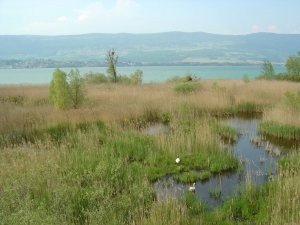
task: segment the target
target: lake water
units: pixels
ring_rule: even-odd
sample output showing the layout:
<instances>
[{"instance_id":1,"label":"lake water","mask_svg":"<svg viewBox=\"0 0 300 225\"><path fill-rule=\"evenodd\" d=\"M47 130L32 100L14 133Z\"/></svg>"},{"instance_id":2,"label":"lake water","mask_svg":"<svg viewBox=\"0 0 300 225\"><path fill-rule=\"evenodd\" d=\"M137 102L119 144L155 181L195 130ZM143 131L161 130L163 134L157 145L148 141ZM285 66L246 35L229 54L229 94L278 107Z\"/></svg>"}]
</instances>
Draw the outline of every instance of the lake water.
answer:
<instances>
[{"instance_id":1,"label":"lake water","mask_svg":"<svg viewBox=\"0 0 300 225\"><path fill-rule=\"evenodd\" d=\"M261 66L256 66L165 66L131 67L117 67L117 73L122 75L126 74L127 76L139 69L143 71L143 83L156 82L163 82L174 76L185 76L187 72L191 73L197 77L203 79L242 79L243 75L246 73L251 80L260 75L261 71ZM35 69L0 69L0 84L21 84L25 83L32 84L37 84L50 83L54 69L55 68L39 68ZM90 71L103 73L106 74L106 67L84 67L79 69L81 76ZM285 72L286 70L284 66L274 66L275 73ZM67 73L72 69L70 68L64 68L60 69Z\"/></svg>"}]
</instances>

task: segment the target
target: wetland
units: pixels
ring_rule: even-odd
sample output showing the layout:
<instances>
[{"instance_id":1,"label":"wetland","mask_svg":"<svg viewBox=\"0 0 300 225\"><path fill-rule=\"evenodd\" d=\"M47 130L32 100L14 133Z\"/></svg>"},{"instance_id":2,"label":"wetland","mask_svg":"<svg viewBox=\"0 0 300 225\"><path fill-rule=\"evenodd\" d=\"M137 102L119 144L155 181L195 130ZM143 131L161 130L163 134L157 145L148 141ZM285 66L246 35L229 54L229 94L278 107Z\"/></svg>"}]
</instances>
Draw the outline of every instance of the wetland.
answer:
<instances>
[{"instance_id":1,"label":"wetland","mask_svg":"<svg viewBox=\"0 0 300 225\"><path fill-rule=\"evenodd\" d=\"M115 84L87 85L87 97L83 104L76 109L64 110L55 110L48 100L48 85L0 85L0 202L0 224L184 224L296 224L300 222L299 207L300 203L299 148L299 134L300 120L298 108L292 106L296 101L288 102L285 92L297 93L299 86L296 82L253 80L246 82L242 80L218 79L218 80L193 80L189 86L177 82L151 83L136 85ZM195 191L189 190L195 182ZM192 89L197 81L196 89Z\"/></svg>"},{"instance_id":2,"label":"wetland","mask_svg":"<svg viewBox=\"0 0 300 225\"><path fill-rule=\"evenodd\" d=\"M228 151L238 159L242 165L242 169L238 170L227 171L220 173L211 174L211 176L202 180L200 179L196 181L195 196L210 207L215 207L222 204L227 199L235 192L237 192L239 187L249 179L255 184L259 186L272 179L276 179L277 173L277 162L280 157L282 157L291 146L289 145L282 139L276 138L270 139L259 132L258 125L262 118L262 114L240 114L219 119L219 122L233 127L237 132L237 138L231 140L218 137L219 144L223 147L224 151ZM191 183L185 183L179 182L174 176L168 176L158 180L154 186L158 195L162 200L173 195L178 197L183 196L185 191L188 190ZM154 132L168 132L167 127L161 124L153 126L147 130L151 135ZM199 171L191 171L192 173L201 174Z\"/></svg>"}]
</instances>

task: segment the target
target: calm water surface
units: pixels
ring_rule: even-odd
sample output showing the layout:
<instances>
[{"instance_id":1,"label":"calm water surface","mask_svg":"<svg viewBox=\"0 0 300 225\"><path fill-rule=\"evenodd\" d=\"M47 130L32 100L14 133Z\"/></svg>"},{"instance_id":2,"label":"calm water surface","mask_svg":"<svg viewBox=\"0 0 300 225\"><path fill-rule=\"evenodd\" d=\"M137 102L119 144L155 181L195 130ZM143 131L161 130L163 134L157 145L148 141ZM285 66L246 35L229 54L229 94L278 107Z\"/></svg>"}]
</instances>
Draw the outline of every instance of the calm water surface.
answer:
<instances>
[{"instance_id":1,"label":"calm water surface","mask_svg":"<svg viewBox=\"0 0 300 225\"><path fill-rule=\"evenodd\" d=\"M250 79L253 79L261 74L261 66L152 66L150 67L118 67L117 70L118 74L125 75L129 75L139 69L143 71L143 83L156 82L163 82L170 78L174 76L185 76L186 73L191 73L195 75L199 78L206 79L242 79L243 75L247 74ZM37 84L50 83L54 69L55 68L38 68L36 69L0 69L0 84L20 84L24 83ZM106 67L84 67L79 69L81 76L90 71L94 72L98 72L106 74ZM284 66L274 66L275 73L283 72L286 71ZM60 69L67 73L72 69L70 68L64 68Z\"/></svg>"}]
</instances>

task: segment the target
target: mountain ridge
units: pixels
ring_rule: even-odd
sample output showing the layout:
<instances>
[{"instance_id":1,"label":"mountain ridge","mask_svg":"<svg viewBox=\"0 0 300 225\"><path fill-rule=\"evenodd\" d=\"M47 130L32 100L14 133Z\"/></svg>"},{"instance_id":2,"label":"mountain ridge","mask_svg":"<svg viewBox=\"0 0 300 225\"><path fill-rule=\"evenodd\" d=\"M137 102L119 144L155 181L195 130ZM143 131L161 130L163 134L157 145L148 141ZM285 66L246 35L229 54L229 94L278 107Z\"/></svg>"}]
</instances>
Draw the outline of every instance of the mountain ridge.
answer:
<instances>
[{"instance_id":1,"label":"mountain ridge","mask_svg":"<svg viewBox=\"0 0 300 225\"><path fill-rule=\"evenodd\" d=\"M102 33L94 33L74 35L60 35L56 36L42 35L0 35L0 60L19 59L41 59L64 60L93 61L105 61L105 54L109 48L114 47L118 55L120 61L145 62L151 63L156 62L260 62L267 59L273 62L284 63L288 56L296 54L300 49L300 34L257 33L244 35L231 35L211 34L203 32L183 32L176 31L172 32L168 32L141 34L123 33L114 34Z\"/></svg>"}]
</instances>

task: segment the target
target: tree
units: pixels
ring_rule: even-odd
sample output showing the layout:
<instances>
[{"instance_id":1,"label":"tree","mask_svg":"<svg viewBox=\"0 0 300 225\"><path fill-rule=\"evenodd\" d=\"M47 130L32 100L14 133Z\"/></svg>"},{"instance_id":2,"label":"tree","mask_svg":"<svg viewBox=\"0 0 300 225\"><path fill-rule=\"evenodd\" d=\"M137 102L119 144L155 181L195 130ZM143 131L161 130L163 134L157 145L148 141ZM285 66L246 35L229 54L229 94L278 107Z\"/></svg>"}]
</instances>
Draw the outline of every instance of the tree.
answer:
<instances>
[{"instance_id":1,"label":"tree","mask_svg":"<svg viewBox=\"0 0 300 225\"><path fill-rule=\"evenodd\" d=\"M86 92L84 83L84 79L80 77L80 74L78 69L70 71L68 75L64 72L57 68L53 73L53 77L50 83L49 92L49 102L57 109L64 110L68 109L72 107L77 108L79 104L83 102Z\"/></svg>"},{"instance_id":2,"label":"tree","mask_svg":"<svg viewBox=\"0 0 300 225\"><path fill-rule=\"evenodd\" d=\"M76 68L75 72L72 68L68 75L70 89L73 106L75 108L76 108L84 101L86 92L84 80L80 75L80 73L78 69Z\"/></svg>"},{"instance_id":3,"label":"tree","mask_svg":"<svg viewBox=\"0 0 300 225\"><path fill-rule=\"evenodd\" d=\"M49 102L57 109L63 109L61 110L69 109L72 103L71 93L69 85L66 79L67 79L67 74L59 69L55 69L53 73L53 77L50 83L49 92Z\"/></svg>"},{"instance_id":4,"label":"tree","mask_svg":"<svg viewBox=\"0 0 300 225\"><path fill-rule=\"evenodd\" d=\"M117 75L115 63L116 64L118 60L118 55L115 55L115 52L113 47L110 51L109 49L108 52L106 54L106 60L108 65L108 69L106 71L109 75L112 81L116 83L117 81Z\"/></svg>"},{"instance_id":5,"label":"tree","mask_svg":"<svg viewBox=\"0 0 300 225\"><path fill-rule=\"evenodd\" d=\"M285 67L286 65L286 69L288 73L289 74L293 76L300 76L300 51L298 51L298 57L296 56L289 56L289 57L286 62Z\"/></svg>"},{"instance_id":6,"label":"tree","mask_svg":"<svg viewBox=\"0 0 300 225\"><path fill-rule=\"evenodd\" d=\"M276 77L272 63L268 60L264 60L264 62L262 66L262 69L260 77L261 78L269 80L272 80L276 78Z\"/></svg>"},{"instance_id":7,"label":"tree","mask_svg":"<svg viewBox=\"0 0 300 225\"><path fill-rule=\"evenodd\" d=\"M135 74L131 74L130 77L130 82L133 84L140 84L142 83L143 71L139 70L138 68L134 73Z\"/></svg>"}]
</instances>

